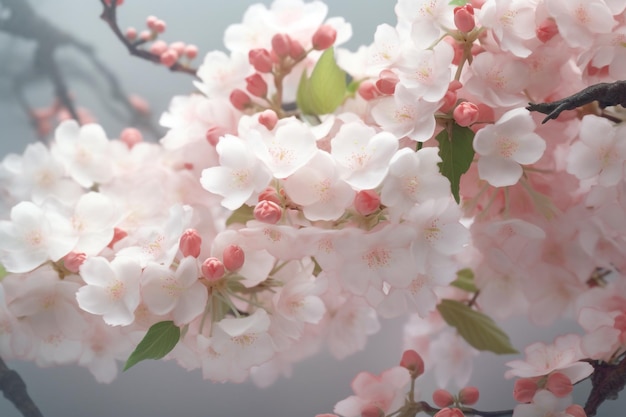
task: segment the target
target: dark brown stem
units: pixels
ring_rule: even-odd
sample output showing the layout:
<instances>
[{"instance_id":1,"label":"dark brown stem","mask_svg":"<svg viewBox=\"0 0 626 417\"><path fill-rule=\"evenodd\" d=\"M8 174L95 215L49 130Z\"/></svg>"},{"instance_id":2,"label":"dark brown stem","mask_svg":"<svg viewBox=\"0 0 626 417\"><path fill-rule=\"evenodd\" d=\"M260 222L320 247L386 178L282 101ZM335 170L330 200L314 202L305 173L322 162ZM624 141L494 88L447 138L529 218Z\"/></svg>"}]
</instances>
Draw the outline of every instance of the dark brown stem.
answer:
<instances>
[{"instance_id":1,"label":"dark brown stem","mask_svg":"<svg viewBox=\"0 0 626 417\"><path fill-rule=\"evenodd\" d=\"M17 372L8 368L2 358L0 358L0 389L4 395L21 413L25 417L42 417L43 415L28 394L25 383Z\"/></svg>"},{"instance_id":2,"label":"dark brown stem","mask_svg":"<svg viewBox=\"0 0 626 417\"><path fill-rule=\"evenodd\" d=\"M111 1L109 6L106 4L105 0L101 0L103 7L103 11L100 17L107 23L116 36L128 50L131 55L150 61L157 64L161 65L160 56L138 47L144 42L134 43L128 40L125 35L121 30L117 22L117 5L115 0ZM194 76L197 74L197 69L176 62L175 64L169 67L170 71L175 72L182 72Z\"/></svg>"},{"instance_id":3,"label":"dark brown stem","mask_svg":"<svg viewBox=\"0 0 626 417\"><path fill-rule=\"evenodd\" d=\"M614 400L618 398L618 394L623 390L626 385L626 360L622 359L618 364L610 364L598 361L588 361L594 367L594 371L590 378L592 383L592 388L584 408L588 417L592 417L596 415L598 407L606 400Z\"/></svg>"}]
</instances>

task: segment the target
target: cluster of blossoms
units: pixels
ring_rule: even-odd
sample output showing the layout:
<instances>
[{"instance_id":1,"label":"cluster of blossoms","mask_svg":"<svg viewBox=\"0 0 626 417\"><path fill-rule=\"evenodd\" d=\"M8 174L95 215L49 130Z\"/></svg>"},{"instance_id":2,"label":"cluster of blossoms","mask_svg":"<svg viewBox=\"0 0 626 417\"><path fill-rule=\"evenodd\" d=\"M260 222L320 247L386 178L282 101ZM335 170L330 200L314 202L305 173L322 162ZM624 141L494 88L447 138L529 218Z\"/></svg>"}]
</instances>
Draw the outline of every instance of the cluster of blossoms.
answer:
<instances>
[{"instance_id":1,"label":"cluster of blossoms","mask_svg":"<svg viewBox=\"0 0 626 417\"><path fill-rule=\"evenodd\" d=\"M626 285L622 276L626 251L626 209L622 115L593 108L567 113L547 124L524 108L528 102L543 102L566 96L594 83L618 80L626 71L626 0L498 0L450 2L446 0L398 0L396 25L379 25L372 44L352 53L338 47L350 37L352 27L340 18L326 18L327 7L319 1L276 0L271 6L250 6L241 23L228 27L224 39L228 52L210 51L198 71L197 94L175 97L160 123L170 129L158 145L142 142L134 131L110 141L100 127L67 121L58 126L52 146L30 145L22 155L8 155L0 166L0 189L3 194L0 227L0 261L7 273L0 282L0 355L36 361L40 365L78 363L89 368L99 381L111 381L117 374L117 360L126 360L147 332L162 330L174 338L166 357L215 381L242 381L249 377L262 386L291 371L291 364L326 347L339 359L365 347L366 337L379 329L378 317L410 316L404 344L425 358L439 385L467 386L477 348L511 353L512 346L479 346L461 330L476 315L498 319L524 315L539 326L565 317L579 322L582 334L560 337L551 345L529 345L526 361L512 361L507 376L516 378L517 417L552 415L580 417L585 411L571 403L571 385L590 375L592 367L580 359L616 362L626 351ZM336 412L344 416L380 416L395 411L412 376L400 367L378 377L358 375L354 384L356 396L338 403ZM455 416L478 395L466 388L456 397L440 391L435 397L442 416ZM154 44L156 54L189 54L182 45ZM148 25L158 33L160 21L150 18Z\"/></svg>"}]
</instances>

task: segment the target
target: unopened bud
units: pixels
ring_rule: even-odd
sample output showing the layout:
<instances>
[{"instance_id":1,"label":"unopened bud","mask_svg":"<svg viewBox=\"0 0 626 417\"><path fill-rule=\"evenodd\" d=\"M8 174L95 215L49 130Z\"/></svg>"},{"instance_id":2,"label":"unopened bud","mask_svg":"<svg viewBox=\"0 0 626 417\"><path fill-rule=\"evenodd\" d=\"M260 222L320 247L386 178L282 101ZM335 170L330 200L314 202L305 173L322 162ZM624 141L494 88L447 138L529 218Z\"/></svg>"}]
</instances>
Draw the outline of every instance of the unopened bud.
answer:
<instances>
[{"instance_id":1,"label":"unopened bud","mask_svg":"<svg viewBox=\"0 0 626 417\"><path fill-rule=\"evenodd\" d=\"M230 271L236 271L240 269L243 265L245 261L245 254L243 250L240 246L233 244L226 246L223 252L224 267Z\"/></svg>"},{"instance_id":2,"label":"unopened bud","mask_svg":"<svg viewBox=\"0 0 626 417\"><path fill-rule=\"evenodd\" d=\"M134 41L137 38L138 34L138 33L136 29L132 27L128 27L126 30L125 34L126 38L130 41Z\"/></svg>"},{"instance_id":3,"label":"unopened bud","mask_svg":"<svg viewBox=\"0 0 626 417\"><path fill-rule=\"evenodd\" d=\"M203 262L201 266L201 271L204 277L211 282L216 281L223 277L225 272L224 264L218 259L213 257L209 257Z\"/></svg>"},{"instance_id":4,"label":"unopened bud","mask_svg":"<svg viewBox=\"0 0 626 417\"><path fill-rule=\"evenodd\" d=\"M521 403L530 403L532 400L538 388L536 380L528 378L521 378L516 380L514 385L513 396L515 400Z\"/></svg>"},{"instance_id":5,"label":"unopened bud","mask_svg":"<svg viewBox=\"0 0 626 417\"><path fill-rule=\"evenodd\" d=\"M157 20L154 25L154 30L158 33L163 33L166 29L166 23L162 20Z\"/></svg>"},{"instance_id":6,"label":"unopened bud","mask_svg":"<svg viewBox=\"0 0 626 417\"><path fill-rule=\"evenodd\" d=\"M374 213L380 206L380 198L377 192L373 190L360 190L356 195L354 201L354 206L358 213L365 216Z\"/></svg>"},{"instance_id":7,"label":"unopened bud","mask_svg":"<svg viewBox=\"0 0 626 417\"><path fill-rule=\"evenodd\" d=\"M539 40L543 43L547 42L559 33L558 26L553 18L547 18L542 21L536 29L536 35Z\"/></svg>"},{"instance_id":8,"label":"unopened bud","mask_svg":"<svg viewBox=\"0 0 626 417\"><path fill-rule=\"evenodd\" d=\"M184 50L184 54L188 59L192 60L196 58L198 54L198 48L196 45L190 44L186 46Z\"/></svg>"},{"instance_id":9,"label":"unopened bud","mask_svg":"<svg viewBox=\"0 0 626 417\"><path fill-rule=\"evenodd\" d=\"M379 91L374 82L367 80L369 81L364 81L360 83L357 92L364 100L369 101L379 97L383 94Z\"/></svg>"},{"instance_id":10,"label":"unopened bud","mask_svg":"<svg viewBox=\"0 0 626 417\"><path fill-rule=\"evenodd\" d=\"M268 86L266 82L263 78L260 73L255 73L245 78L246 82L246 88L248 92L254 96L262 98L266 97L268 90Z\"/></svg>"},{"instance_id":11,"label":"unopened bud","mask_svg":"<svg viewBox=\"0 0 626 417\"><path fill-rule=\"evenodd\" d=\"M169 67L173 66L178 60L179 57L175 50L168 49L168 50L161 54L160 57L160 61L164 66Z\"/></svg>"},{"instance_id":12,"label":"unopened bud","mask_svg":"<svg viewBox=\"0 0 626 417\"><path fill-rule=\"evenodd\" d=\"M127 236L128 236L128 233L123 230L118 228L114 228L114 233L113 237L111 241L108 245L109 248L113 249L114 245L121 240Z\"/></svg>"},{"instance_id":13,"label":"unopened bud","mask_svg":"<svg viewBox=\"0 0 626 417\"><path fill-rule=\"evenodd\" d=\"M456 408L443 408L434 415L434 417L465 417L463 412L460 409Z\"/></svg>"},{"instance_id":14,"label":"unopened bud","mask_svg":"<svg viewBox=\"0 0 626 417\"><path fill-rule=\"evenodd\" d=\"M290 38L290 42L289 55L293 60L298 61L302 59L306 55L306 51L305 51L303 46L297 41L293 39Z\"/></svg>"},{"instance_id":15,"label":"unopened bud","mask_svg":"<svg viewBox=\"0 0 626 417\"><path fill-rule=\"evenodd\" d=\"M125 143L128 148L131 149L136 145L142 142L143 138L142 133L138 129L134 128L125 128L120 134L120 140Z\"/></svg>"},{"instance_id":16,"label":"unopened bud","mask_svg":"<svg viewBox=\"0 0 626 417\"><path fill-rule=\"evenodd\" d=\"M553 393L556 397L561 398L565 397L571 393L573 389L572 383L569 377L564 374L560 372L553 372L548 375L547 381L545 387L548 390Z\"/></svg>"},{"instance_id":17,"label":"unopened bud","mask_svg":"<svg viewBox=\"0 0 626 417\"><path fill-rule=\"evenodd\" d=\"M336 39L337 34L336 29L329 25L321 25L314 34L312 38L312 44L314 49L319 50L324 50L328 48L333 45Z\"/></svg>"},{"instance_id":18,"label":"unopened bud","mask_svg":"<svg viewBox=\"0 0 626 417\"><path fill-rule=\"evenodd\" d=\"M282 210L281 206L271 201L264 200L257 203L255 207L253 212L255 219L264 223L275 224L279 222L282 216Z\"/></svg>"},{"instance_id":19,"label":"unopened bud","mask_svg":"<svg viewBox=\"0 0 626 417\"><path fill-rule=\"evenodd\" d=\"M273 61L270 53L267 49L261 48L256 49L251 49L248 54L248 58L250 63L255 69L257 71L261 73L268 73L272 71L273 65Z\"/></svg>"},{"instance_id":20,"label":"unopened bud","mask_svg":"<svg viewBox=\"0 0 626 417\"><path fill-rule=\"evenodd\" d=\"M63 259L63 264L66 269L73 273L78 273L80 267L86 259L86 254L81 252L69 252Z\"/></svg>"},{"instance_id":21,"label":"unopened bud","mask_svg":"<svg viewBox=\"0 0 626 417\"><path fill-rule=\"evenodd\" d=\"M384 411L382 410L377 406L373 404L369 404L361 409L361 417L384 417L385 415Z\"/></svg>"},{"instance_id":22,"label":"unopened bud","mask_svg":"<svg viewBox=\"0 0 626 417\"><path fill-rule=\"evenodd\" d=\"M389 95L393 95L395 91L396 86L399 81L399 77L392 71L387 69L380 72L379 78L376 82L376 86L379 91L384 94Z\"/></svg>"},{"instance_id":23,"label":"unopened bud","mask_svg":"<svg viewBox=\"0 0 626 417\"><path fill-rule=\"evenodd\" d=\"M157 55L161 55L164 53L168 50L168 46L166 42L161 40L157 40L150 45L149 51L153 54Z\"/></svg>"},{"instance_id":24,"label":"unopened bud","mask_svg":"<svg viewBox=\"0 0 626 417\"><path fill-rule=\"evenodd\" d=\"M231 103L236 109L241 111L247 109L251 104L251 98L243 91L239 89L234 89L231 93L229 98Z\"/></svg>"},{"instance_id":25,"label":"unopened bud","mask_svg":"<svg viewBox=\"0 0 626 417\"><path fill-rule=\"evenodd\" d=\"M177 54L179 57L183 55L185 51L186 45L184 42L179 41L175 42L174 42L169 45L169 49L174 50Z\"/></svg>"},{"instance_id":26,"label":"unopened bud","mask_svg":"<svg viewBox=\"0 0 626 417\"><path fill-rule=\"evenodd\" d=\"M464 6L456 7L454 9L454 21L455 25L460 31L465 33L469 32L474 29L475 25L474 12L473 7L469 4L465 4Z\"/></svg>"},{"instance_id":27,"label":"unopened bud","mask_svg":"<svg viewBox=\"0 0 626 417\"><path fill-rule=\"evenodd\" d=\"M187 229L182 235L179 242L179 248L184 257L192 256L196 258L199 256L201 248L202 239L199 233L194 229Z\"/></svg>"},{"instance_id":28,"label":"unopened bud","mask_svg":"<svg viewBox=\"0 0 626 417\"><path fill-rule=\"evenodd\" d=\"M477 105L468 101L464 101L459 104L455 108L453 112L453 117L456 123L460 126L464 127L469 126L478 121L479 115L479 109Z\"/></svg>"},{"instance_id":29,"label":"unopened bud","mask_svg":"<svg viewBox=\"0 0 626 417\"><path fill-rule=\"evenodd\" d=\"M209 143L213 146L216 146L219 141L219 139L223 136L225 132L223 128L215 125L208 128L205 134L205 137Z\"/></svg>"},{"instance_id":30,"label":"unopened bud","mask_svg":"<svg viewBox=\"0 0 626 417\"><path fill-rule=\"evenodd\" d=\"M444 389L438 389L433 392L432 398L435 404L439 407L448 407L454 403L454 398L452 394L448 391Z\"/></svg>"},{"instance_id":31,"label":"unopened bud","mask_svg":"<svg viewBox=\"0 0 626 417\"><path fill-rule=\"evenodd\" d=\"M258 199L259 202L265 200L273 202L277 204L277 205L281 205L281 198L279 194L274 187L267 187L266 189L259 194Z\"/></svg>"},{"instance_id":32,"label":"unopened bud","mask_svg":"<svg viewBox=\"0 0 626 417\"><path fill-rule=\"evenodd\" d=\"M268 109L259 114L259 118L258 119L260 124L264 126L269 130L273 130L276 125L278 121L278 117L275 111L271 110L272 109Z\"/></svg>"},{"instance_id":33,"label":"unopened bud","mask_svg":"<svg viewBox=\"0 0 626 417\"><path fill-rule=\"evenodd\" d=\"M424 373L425 364L420 354L413 350L407 350L403 352L402 357L399 365L409 370L412 378L416 378Z\"/></svg>"},{"instance_id":34,"label":"unopened bud","mask_svg":"<svg viewBox=\"0 0 626 417\"><path fill-rule=\"evenodd\" d=\"M475 404L479 398L479 390L475 387L469 386L462 389L459 393L458 397L461 404L468 405L470 406Z\"/></svg>"},{"instance_id":35,"label":"unopened bud","mask_svg":"<svg viewBox=\"0 0 626 417\"><path fill-rule=\"evenodd\" d=\"M288 35L284 34L277 34L273 36L271 41L272 49L279 58L283 58L289 56L290 51L291 39Z\"/></svg>"}]
</instances>

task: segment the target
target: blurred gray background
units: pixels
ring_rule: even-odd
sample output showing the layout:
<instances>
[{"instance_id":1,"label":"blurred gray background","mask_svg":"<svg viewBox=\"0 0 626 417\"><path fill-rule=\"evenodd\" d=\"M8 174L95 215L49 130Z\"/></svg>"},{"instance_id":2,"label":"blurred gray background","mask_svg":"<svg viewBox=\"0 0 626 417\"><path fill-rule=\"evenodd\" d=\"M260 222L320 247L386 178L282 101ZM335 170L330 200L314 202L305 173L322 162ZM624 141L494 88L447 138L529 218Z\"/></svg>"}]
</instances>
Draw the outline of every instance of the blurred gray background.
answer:
<instances>
[{"instance_id":1,"label":"blurred gray background","mask_svg":"<svg viewBox=\"0 0 626 417\"><path fill-rule=\"evenodd\" d=\"M31 363L10 360L9 366L18 371L26 381L30 393L46 417L54 417L127 417L236 417L240 416L275 417L279 416L312 417L318 413L332 412L334 403L352 394L349 382L362 370L377 373L397 364L401 353L403 320L382 321L383 330L371 338L366 350L338 362L325 352L296 366L291 379L281 379L268 389L259 389L251 384L216 384L202 380L200 371L188 372L169 362L146 361L120 376L110 385L97 384L86 369L70 366L42 369ZM130 56L100 17L101 7L99 0L20 0L30 2L41 16L95 48L97 55L113 69L126 92L140 95L149 102L155 120L167 109L171 96L193 92L190 76L183 74L172 74L163 67ZM201 52L197 65L201 62L202 54L214 49L223 49L222 34L228 24L241 21L244 10L254 2L247 0L211 1L127 0L119 10L120 26L142 28L146 16L155 15L166 20L169 27L163 39L170 41L181 40L198 45ZM34 43L0 33L0 157L12 152L22 152L26 145L38 139L35 132L13 92L14 77L32 67ZM354 35L348 46L351 50L371 42L376 26L381 23L396 24L392 0L331 0L329 6L329 16L342 16L352 24ZM92 110L111 138L116 136L128 124L108 112L106 104L88 86L93 80L83 78L92 68L80 54L67 48L58 51L68 75L68 84L76 102ZM483 354L477 359L472 384L481 388L481 399L476 408L487 410L506 409L515 406L512 396L513 381L503 381L504 363L514 358ZM553 341L553 331L530 335L530 326L521 320L505 324L514 344L521 348L534 340ZM31 84L25 95L33 107L50 105L54 92L46 79ZM0 417L17 417L21 416L8 401L0 397ZM620 410L626 403L623 399L602 408L601 415L623 415ZM588 391L588 386L576 387L581 402ZM570 323L564 323L559 332L577 329ZM431 396L432 386L423 388L424 395Z\"/></svg>"}]
</instances>

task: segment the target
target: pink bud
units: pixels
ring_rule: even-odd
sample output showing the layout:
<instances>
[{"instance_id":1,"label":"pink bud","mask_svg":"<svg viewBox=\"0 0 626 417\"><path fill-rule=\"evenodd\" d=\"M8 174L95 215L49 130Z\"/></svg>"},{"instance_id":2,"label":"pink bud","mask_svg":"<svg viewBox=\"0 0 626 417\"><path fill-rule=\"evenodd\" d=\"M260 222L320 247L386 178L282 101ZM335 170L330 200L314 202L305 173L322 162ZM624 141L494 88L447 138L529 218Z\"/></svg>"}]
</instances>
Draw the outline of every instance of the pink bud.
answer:
<instances>
[{"instance_id":1,"label":"pink bud","mask_svg":"<svg viewBox=\"0 0 626 417\"><path fill-rule=\"evenodd\" d=\"M442 104L439 109L440 112L447 113L453 109L457 101L457 93L454 91L448 90L444 95Z\"/></svg>"},{"instance_id":2,"label":"pink bud","mask_svg":"<svg viewBox=\"0 0 626 417\"><path fill-rule=\"evenodd\" d=\"M277 191L273 188L271 187L267 187L266 189L259 194L258 199L259 202L264 200L273 202L280 206L281 204L281 198Z\"/></svg>"},{"instance_id":3,"label":"pink bud","mask_svg":"<svg viewBox=\"0 0 626 417\"><path fill-rule=\"evenodd\" d=\"M125 128L120 134L120 140L126 144L128 148L132 149L135 145L143 141L143 137L141 132L135 128Z\"/></svg>"},{"instance_id":4,"label":"pink bud","mask_svg":"<svg viewBox=\"0 0 626 417\"><path fill-rule=\"evenodd\" d=\"M336 39L337 34L336 29L329 25L321 25L314 34L312 38L312 44L314 49L319 50L324 50L328 48L333 45Z\"/></svg>"},{"instance_id":5,"label":"pink bud","mask_svg":"<svg viewBox=\"0 0 626 417\"><path fill-rule=\"evenodd\" d=\"M259 114L259 118L258 119L260 124L264 126L269 130L271 130L274 128L278 121L278 117L275 111L271 110L272 109L268 109Z\"/></svg>"},{"instance_id":6,"label":"pink bud","mask_svg":"<svg viewBox=\"0 0 626 417\"><path fill-rule=\"evenodd\" d=\"M214 125L207 129L206 134L205 132L205 137L209 143L213 146L216 146L222 136L224 135L225 131L222 127Z\"/></svg>"},{"instance_id":7,"label":"pink bud","mask_svg":"<svg viewBox=\"0 0 626 417\"><path fill-rule=\"evenodd\" d=\"M454 9L454 21L455 25L460 31L465 33L469 32L474 29L475 25L474 13L473 8L470 4L465 4L464 6L456 7Z\"/></svg>"},{"instance_id":8,"label":"pink bud","mask_svg":"<svg viewBox=\"0 0 626 417\"><path fill-rule=\"evenodd\" d=\"M273 61L270 53L267 49L261 48L251 49L248 54L248 58L250 63L255 69L257 71L261 73L271 73L273 66Z\"/></svg>"},{"instance_id":9,"label":"pink bud","mask_svg":"<svg viewBox=\"0 0 626 417\"><path fill-rule=\"evenodd\" d=\"M471 406L475 404L479 398L479 390L475 387L469 386L464 388L460 391L458 396L459 398L459 402L463 404Z\"/></svg>"},{"instance_id":10,"label":"pink bud","mask_svg":"<svg viewBox=\"0 0 626 417\"><path fill-rule=\"evenodd\" d=\"M149 29L154 30L155 30L154 28L156 23L159 19L155 16L151 15L146 18L146 25Z\"/></svg>"},{"instance_id":11,"label":"pink bud","mask_svg":"<svg viewBox=\"0 0 626 417\"><path fill-rule=\"evenodd\" d=\"M558 26L553 18L547 18L542 21L536 29L536 35L539 40L543 43L547 42L559 33Z\"/></svg>"},{"instance_id":12,"label":"pink bud","mask_svg":"<svg viewBox=\"0 0 626 417\"><path fill-rule=\"evenodd\" d=\"M223 252L223 258L225 267L230 271L236 271L240 269L243 265L245 261L245 254L243 250L240 246L233 244L226 246Z\"/></svg>"},{"instance_id":13,"label":"pink bud","mask_svg":"<svg viewBox=\"0 0 626 417\"><path fill-rule=\"evenodd\" d=\"M434 417L464 417L463 413L460 409L456 408L443 408L434 415Z\"/></svg>"},{"instance_id":14,"label":"pink bud","mask_svg":"<svg viewBox=\"0 0 626 417\"><path fill-rule=\"evenodd\" d=\"M275 224L281 219L282 215L282 210L281 206L271 201L264 200L259 202L258 202L254 209L253 213L256 220L266 223L271 224Z\"/></svg>"},{"instance_id":15,"label":"pink bud","mask_svg":"<svg viewBox=\"0 0 626 417\"><path fill-rule=\"evenodd\" d=\"M402 355L400 363L400 366L404 367L409 370L412 378L416 378L424 373L424 368L425 366L422 357L414 350L405 350Z\"/></svg>"},{"instance_id":16,"label":"pink bud","mask_svg":"<svg viewBox=\"0 0 626 417\"><path fill-rule=\"evenodd\" d=\"M174 50L177 54L178 56L182 56L184 53L186 46L187 45L183 42L177 41L178 42L174 42L169 45L169 49Z\"/></svg>"},{"instance_id":17,"label":"pink bud","mask_svg":"<svg viewBox=\"0 0 626 417\"><path fill-rule=\"evenodd\" d=\"M137 95L133 94L128 97L128 100L132 107L139 113L143 115L147 115L150 113L150 109L149 105L146 100L141 97Z\"/></svg>"},{"instance_id":18,"label":"pink bud","mask_svg":"<svg viewBox=\"0 0 626 417\"><path fill-rule=\"evenodd\" d=\"M399 81L398 76L392 71L387 69L380 72L379 78L376 82L376 86L381 93L388 95L393 95L395 91L396 86Z\"/></svg>"},{"instance_id":19,"label":"pink bud","mask_svg":"<svg viewBox=\"0 0 626 417\"><path fill-rule=\"evenodd\" d=\"M380 204L380 198L376 191L372 190L360 190L356 195L354 201L354 206L358 213L365 216L373 213L379 208Z\"/></svg>"},{"instance_id":20,"label":"pink bud","mask_svg":"<svg viewBox=\"0 0 626 417\"><path fill-rule=\"evenodd\" d=\"M123 230L118 228L114 228L114 233L113 237L111 241L108 245L109 248L113 249L114 245L121 240L127 236L128 236L128 233Z\"/></svg>"},{"instance_id":21,"label":"pink bud","mask_svg":"<svg viewBox=\"0 0 626 417\"><path fill-rule=\"evenodd\" d=\"M201 271L204 277L211 282L217 281L224 276L225 272L224 264L218 259L213 257L209 257L203 262L201 266Z\"/></svg>"},{"instance_id":22,"label":"pink bud","mask_svg":"<svg viewBox=\"0 0 626 417\"><path fill-rule=\"evenodd\" d=\"M557 398L562 398L568 395L572 392L573 388L572 382L569 377L564 374L560 372L554 372L549 374L547 380L545 388L554 394Z\"/></svg>"},{"instance_id":23,"label":"pink bud","mask_svg":"<svg viewBox=\"0 0 626 417\"><path fill-rule=\"evenodd\" d=\"M198 48L196 45L190 44L185 46L183 54L189 59L192 60L196 58L198 54Z\"/></svg>"},{"instance_id":24,"label":"pink bud","mask_svg":"<svg viewBox=\"0 0 626 417\"><path fill-rule=\"evenodd\" d=\"M574 417L587 417L586 413L583 407L577 404L573 404L569 406L568 406L565 411L568 415L569 414Z\"/></svg>"},{"instance_id":25,"label":"pink bud","mask_svg":"<svg viewBox=\"0 0 626 417\"><path fill-rule=\"evenodd\" d=\"M293 60L298 61L302 59L306 56L306 51L305 51L303 46L297 41L290 38L290 44L289 55Z\"/></svg>"},{"instance_id":26,"label":"pink bud","mask_svg":"<svg viewBox=\"0 0 626 417\"><path fill-rule=\"evenodd\" d=\"M447 407L454 403L454 398L452 394L448 391L444 389L438 389L433 392L432 398L435 404L439 407Z\"/></svg>"},{"instance_id":27,"label":"pink bud","mask_svg":"<svg viewBox=\"0 0 626 417\"><path fill-rule=\"evenodd\" d=\"M154 25L154 30L158 33L163 33L166 29L166 23L162 20L157 20Z\"/></svg>"},{"instance_id":28,"label":"pink bud","mask_svg":"<svg viewBox=\"0 0 626 417\"><path fill-rule=\"evenodd\" d=\"M367 405L361 409L361 417L384 417L385 413L377 406L373 404L369 404Z\"/></svg>"},{"instance_id":29,"label":"pink bud","mask_svg":"<svg viewBox=\"0 0 626 417\"><path fill-rule=\"evenodd\" d=\"M290 51L291 38L285 34L277 34L273 36L271 41L272 49L279 58L283 58L289 55Z\"/></svg>"},{"instance_id":30,"label":"pink bud","mask_svg":"<svg viewBox=\"0 0 626 417\"><path fill-rule=\"evenodd\" d=\"M142 41L147 41L151 39L152 38L152 34L151 32L147 30L144 30L140 32L139 37Z\"/></svg>"},{"instance_id":31,"label":"pink bud","mask_svg":"<svg viewBox=\"0 0 626 417\"><path fill-rule=\"evenodd\" d=\"M453 111L453 117L456 123L460 126L466 127L478 121L479 113L479 109L477 105L468 101L464 101L459 104Z\"/></svg>"},{"instance_id":32,"label":"pink bud","mask_svg":"<svg viewBox=\"0 0 626 417\"><path fill-rule=\"evenodd\" d=\"M528 378L522 378L515 381L513 396L515 400L521 403L530 403L532 400L538 388L536 380Z\"/></svg>"},{"instance_id":33,"label":"pink bud","mask_svg":"<svg viewBox=\"0 0 626 417\"><path fill-rule=\"evenodd\" d=\"M136 29L132 27L128 27L126 30L125 35L128 40L133 41L136 39L138 34Z\"/></svg>"},{"instance_id":34,"label":"pink bud","mask_svg":"<svg viewBox=\"0 0 626 417\"><path fill-rule=\"evenodd\" d=\"M246 88L251 95L258 97L262 97L260 98L266 97L268 89L268 85L263 78L260 73L256 73L252 75L245 78L246 82Z\"/></svg>"},{"instance_id":35,"label":"pink bud","mask_svg":"<svg viewBox=\"0 0 626 417\"><path fill-rule=\"evenodd\" d=\"M231 93L229 98L232 105L237 109L241 111L245 110L247 108L251 105L251 98L243 91L239 89L234 89Z\"/></svg>"},{"instance_id":36,"label":"pink bud","mask_svg":"<svg viewBox=\"0 0 626 417\"><path fill-rule=\"evenodd\" d=\"M160 55L160 61L164 66L169 67L173 66L178 60L178 55L174 50L168 49L168 50Z\"/></svg>"},{"instance_id":37,"label":"pink bud","mask_svg":"<svg viewBox=\"0 0 626 417\"><path fill-rule=\"evenodd\" d=\"M66 269L73 273L78 273L80 267L86 259L86 254L81 252L74 252L72 251L66 255L63 259L63 264Z\"/></svg>"},{"instance_id":38,"label":"pink bud","mask_svg":"<svg viewBox=\"0 0 626 417\"><path fill-rule=\"evenodd\" d=\"M372 100L381 96L381 93L376 86L372 81L362 81L359 85L357 92L364 100L368 101Z\"/></svg>"},{"instance_id":39,"label":"pink bud","mask_svg":"<svg viewBox=\"0 0 626 417\"><path fill-rule=\"evenodd\" d=\"M201 248L202 239L199 233L194 229L187 229L181 236L179 243L179 248L184 257L192 256L196 258L199 256Z\"/></svg>"},{"instance_id":40,"label":"pink bud","mask_svg":"<svg viewBox=\"0 0 626 417\"><path fill-rule=\"evenodd\" d=\"M166 42L161 40L156 40L158 41L153 42L150 47L149 50L152 54L158 55L162 55L164 53L168 50L168 46Z\"/></svg>"}]
</instances>

